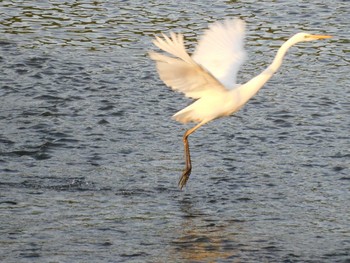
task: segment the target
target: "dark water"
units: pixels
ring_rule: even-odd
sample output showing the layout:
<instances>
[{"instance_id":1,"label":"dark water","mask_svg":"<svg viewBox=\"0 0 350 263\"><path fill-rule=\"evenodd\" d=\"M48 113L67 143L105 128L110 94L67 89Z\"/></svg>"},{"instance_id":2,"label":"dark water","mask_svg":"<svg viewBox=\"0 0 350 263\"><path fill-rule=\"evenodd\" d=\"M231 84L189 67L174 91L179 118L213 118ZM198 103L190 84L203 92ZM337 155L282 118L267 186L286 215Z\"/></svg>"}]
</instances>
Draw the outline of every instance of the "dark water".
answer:
<instances>
[{"instance_id":1,"label":"dark water","mask_svg":"<svg viewBox=\"0 0 350 263\"><path fill-rule=\"evenodd\" d=\"M237 1L195 1L179 3L171 1L45 1L32 2L0 1L0 192L0 262L350 262L350 154L349 132L350 128L349 33L349 2L337 0L330 4L323 1L279 1L275 2ZM186 127L172 121L170 116L190 102L181 95L171 92L159 80L153 64L145 53L153 47L151 41L154 35L171 29L185 33L191 51L201 29L206 28L208 22L238 15L248 23L247 46L249 58L238 77L243 83L266 67L283 41L299 30L335 36L332 40L300 44L289 52L280 71L237 116L215 121L202 128L190 138L194 168L187 189L178 191L177 182L183 167L182 134Z\"/></svg>"}]
</instances>

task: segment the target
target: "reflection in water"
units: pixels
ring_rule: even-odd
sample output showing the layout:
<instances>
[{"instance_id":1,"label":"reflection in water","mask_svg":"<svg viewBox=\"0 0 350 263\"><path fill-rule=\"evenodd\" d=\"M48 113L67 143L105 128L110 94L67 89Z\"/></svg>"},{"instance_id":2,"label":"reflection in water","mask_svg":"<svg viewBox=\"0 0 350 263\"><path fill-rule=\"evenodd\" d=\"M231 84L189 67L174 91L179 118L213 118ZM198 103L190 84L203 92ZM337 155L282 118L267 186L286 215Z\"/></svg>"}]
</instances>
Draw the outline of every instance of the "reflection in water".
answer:
<instances>
[{"instance_id":1,"label":"reflection in water","mask_svg":"<svg viewBox=\"0 0 350 263\"><path fill-rule=\"evenodd\" d=\"M181 211L183 214L181 227L178 232L178 236L172 243L175 251L174 255L177 255L177 259L181 258L181 260L193 262L213 262L222 259L231 259L231 260L237 256L237 249L239 248L239 244L237 240L235 240L235 231L239 226L239 221L233 220L223 221L212 215L201 212L197 205L194 205L190 196L186 196L181 201L180 205Z\"/></svg>"}]
</instances>

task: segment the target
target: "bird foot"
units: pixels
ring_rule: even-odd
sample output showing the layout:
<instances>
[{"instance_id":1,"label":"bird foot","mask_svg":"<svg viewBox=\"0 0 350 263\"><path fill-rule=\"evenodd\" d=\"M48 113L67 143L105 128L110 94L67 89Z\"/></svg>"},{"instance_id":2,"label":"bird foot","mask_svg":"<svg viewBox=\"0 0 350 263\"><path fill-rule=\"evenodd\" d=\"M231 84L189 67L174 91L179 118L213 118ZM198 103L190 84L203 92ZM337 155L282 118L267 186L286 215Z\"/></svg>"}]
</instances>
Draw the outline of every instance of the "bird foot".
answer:
<instances>
[{"instance_id":1,"label":"bird foot","mask_svg":"<svg viewBox=\"0 0 350 263\"><path fill-rule=\"evenodd\" d=\"M180 187L181 191L182 189L186 184L188 180L191 173L191 167L186 167L183 171L182 175L179 181L178 186Z\"/></svg>"}]
</instances>

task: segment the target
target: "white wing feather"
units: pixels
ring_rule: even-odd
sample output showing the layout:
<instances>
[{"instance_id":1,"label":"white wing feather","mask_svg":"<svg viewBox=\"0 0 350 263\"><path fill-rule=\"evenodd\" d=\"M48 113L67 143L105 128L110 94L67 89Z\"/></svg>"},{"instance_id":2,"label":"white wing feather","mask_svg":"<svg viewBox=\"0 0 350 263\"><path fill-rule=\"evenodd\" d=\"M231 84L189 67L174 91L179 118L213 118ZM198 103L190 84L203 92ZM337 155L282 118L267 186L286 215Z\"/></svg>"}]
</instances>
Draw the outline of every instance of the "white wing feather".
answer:
<instances>
[{"instance_id":1,"label":"white wing feather","mask_svg":"<svg viewBox=\"0 0 350 263\"><path fill-rule=\"evenodd\" d=\"M174 90L182 92L188 97L196 99L200 98L214 92L221 92L226 90L218 80L205 70L192 59L186 51L183 42L183 36L180 34L171 33L170 38L163 34L163 39L156 37L154 44L162 50L168 52L175 57L171 57L155 52L149 52L151 59L155 60L157 65L157 69L161 79L168 86Z\"/></svg>"},{"instance_id":2,"label":"white wing feather","mask_svg":"<svg viewBox=\"0 0 350 263\"><path fill-rule=\"evenodd\" d=\"M218 22L213 23L204 33L200 40L198 45L192 57L194 61L195 61L207 70L227 88L231 89L236 86L236 78L239 68L244 61L246 56L244 49L245 25L244 21L237 19L227 20L222 23Z\"/></svg>"}]
</instances>

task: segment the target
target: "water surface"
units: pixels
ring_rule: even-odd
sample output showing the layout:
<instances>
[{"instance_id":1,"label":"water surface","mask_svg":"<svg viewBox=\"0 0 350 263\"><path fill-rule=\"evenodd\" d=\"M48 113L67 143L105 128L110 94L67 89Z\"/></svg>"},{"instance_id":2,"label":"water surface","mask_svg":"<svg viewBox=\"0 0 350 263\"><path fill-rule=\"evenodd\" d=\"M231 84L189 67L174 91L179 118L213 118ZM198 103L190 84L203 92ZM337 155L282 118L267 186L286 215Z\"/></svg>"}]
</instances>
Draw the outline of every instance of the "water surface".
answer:
<instances>
[{"instance_id":1,"label":"water surface","mask_svg":"<svg viewBox=\"0 0 350 263\"><path fill-rule=\"evenodd\" d=\"M6 1L0 2L0 122L0 261L5 262L350 262L349 132L350 128L349 63L349 4L345 1L334 1L331 5L318 1L307 3L300 1L259 2L251 1L194 1L186 3L176 3L169 1L76 1L72 3L53 0L21 3ZM229 17L240 17L247 22L246 48L250 56L237 77L242 83L262 71L271 61L278 47L295 32L302 31L335 35L332 40L300 44L290 50L279 72L237 115L209 123L190 137L194 167L188 186L184 191L177 190L177 182L183 167L182 133L189 127L173 122L170 117L191 102L181 95L170 91L158 78L154 65L147 55L147 51L155 48L151 42L154 35L172 30L184 33L188 49L192 51L201 31L211 22Z\"/></svg>"}]
</instances>

